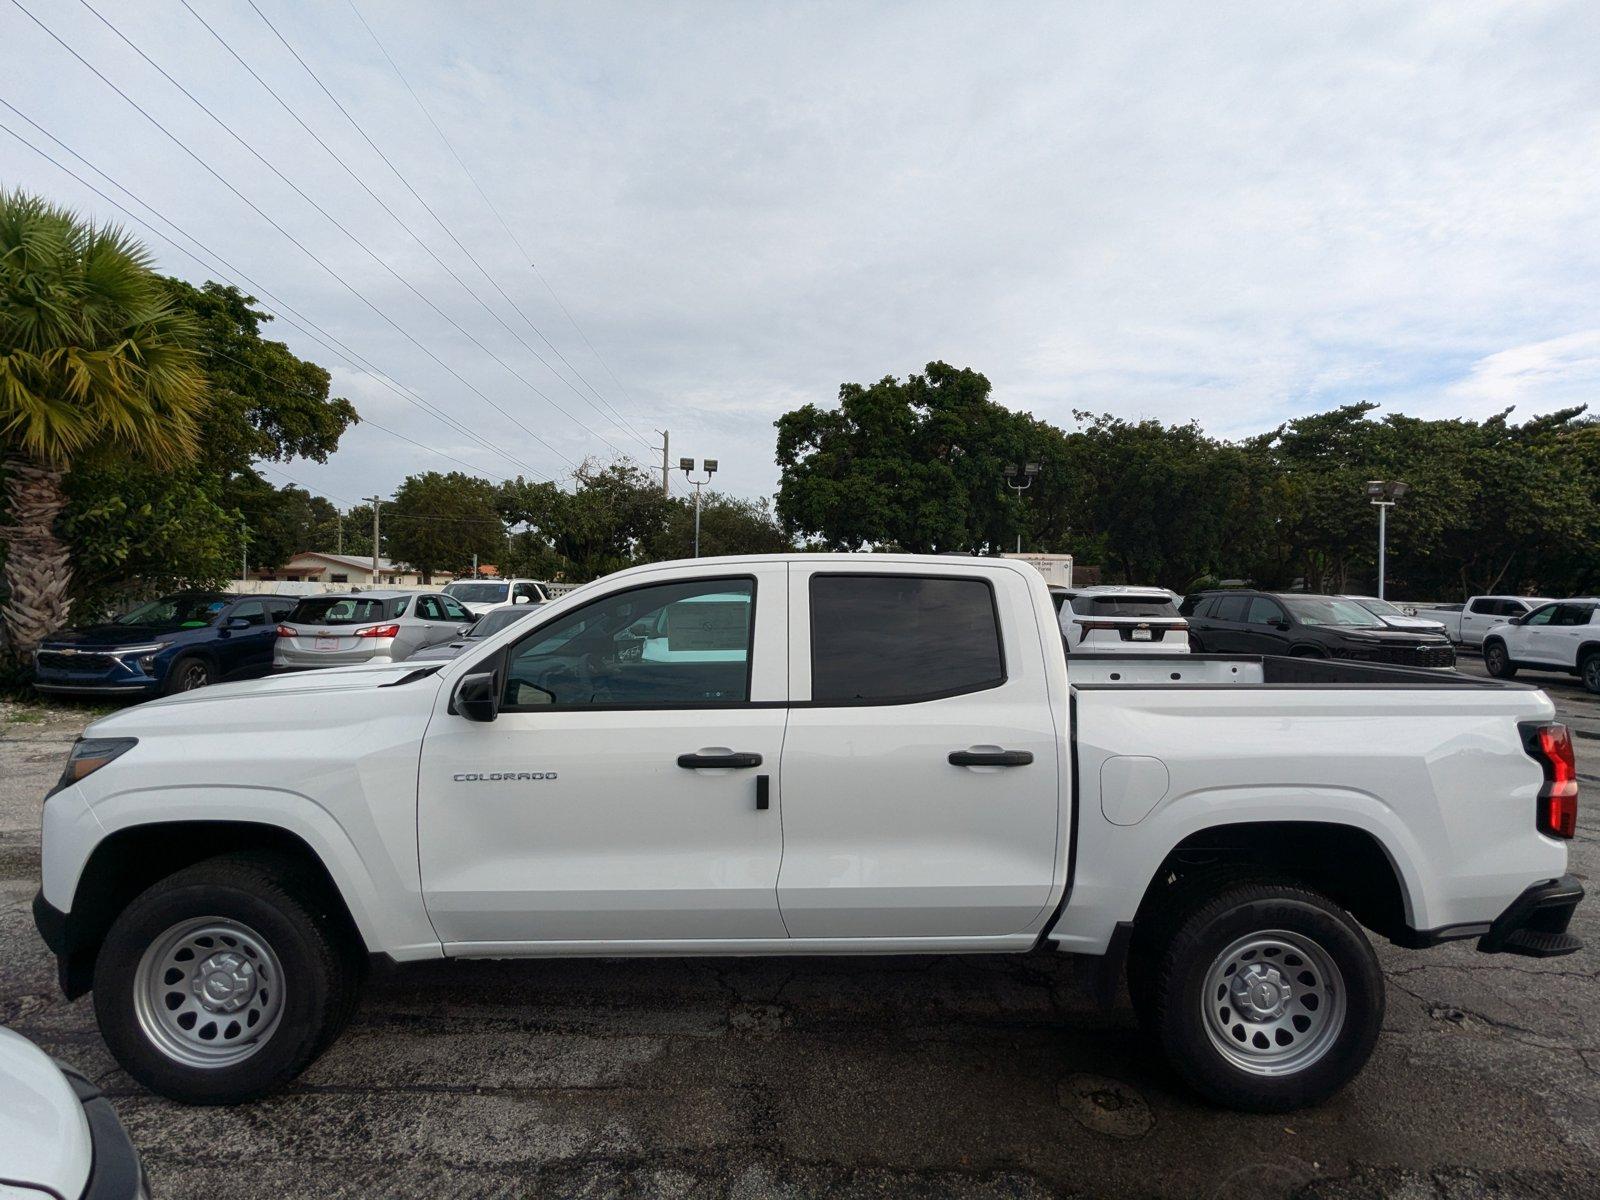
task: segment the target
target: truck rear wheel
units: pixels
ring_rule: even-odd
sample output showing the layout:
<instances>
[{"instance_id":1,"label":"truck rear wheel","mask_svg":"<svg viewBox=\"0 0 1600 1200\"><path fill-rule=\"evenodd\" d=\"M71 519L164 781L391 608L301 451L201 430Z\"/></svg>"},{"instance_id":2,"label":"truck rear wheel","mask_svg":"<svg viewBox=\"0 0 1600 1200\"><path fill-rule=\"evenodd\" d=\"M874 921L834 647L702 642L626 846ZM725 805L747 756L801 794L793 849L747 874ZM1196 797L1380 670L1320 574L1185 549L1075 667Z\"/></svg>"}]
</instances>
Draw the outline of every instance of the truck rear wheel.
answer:
<instances>
[{"instance_id":1,"label":"truck rear wheel","mask_svg":"<svg viewBox=\"0 0 1600 1200\"><path fill-rule=\"evenodd\" d=\"M330 1043L352 1011L360 972L338 931L323 917L311 883L288 861L241 855L212 859L179 871L142 892L113 922L96 963L93 989L97 1023L114 1058L141 1084L171 1099L194 1104L231 1104L254 1098L288 1083Z\"/></svg>"},{"instance_id":2,"label":"truck rear wheel","mask_svg":"<svg viewBox=\"0 0 1600 1200\"><path fill-rule=\"evenodd\" d=\"M1250 1111L1285 1111L1321 1102L1345 1085L1365 1065L1378 1037L1384 1010L1384 983L1376 957L1362 930L1342 909L1317 892L1290 883L1245 883L1228 886L1192 908L1172 929L1157 957L1143 1016L1176 1072L1198 1093L1218 1104Z\"/></svg>"}]
</instances>

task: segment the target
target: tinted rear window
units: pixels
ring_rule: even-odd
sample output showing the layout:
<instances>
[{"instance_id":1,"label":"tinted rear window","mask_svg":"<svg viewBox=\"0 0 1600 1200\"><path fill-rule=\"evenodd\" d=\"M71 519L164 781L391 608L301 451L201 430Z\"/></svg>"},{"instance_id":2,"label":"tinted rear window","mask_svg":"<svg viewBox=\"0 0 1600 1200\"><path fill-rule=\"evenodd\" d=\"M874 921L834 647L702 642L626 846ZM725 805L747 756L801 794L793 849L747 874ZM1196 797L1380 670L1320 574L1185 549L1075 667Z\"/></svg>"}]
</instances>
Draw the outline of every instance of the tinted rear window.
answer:
<instances>
[{"instance_id":1,"label":"tinted rear window","mask_svg":"<svg viewBox=\"0 0 1600 1200\"><path fill-rule=\"evenodd\" d=\"M1073 600L1073 611L1083 615L1114 617L1177 618L1179 614L1176 606L1171 600L1156 597L1097 595L1092 597L1080 596Z\"/></svg>"},{"instance_id":2,"label":"tinted rear window","mask_svg":"<svg viewBox=\"0 0 1600 1200\"><path fill-rule=\"evenodd\" d=\"M860 576L816 575L811 579L812 693L815 703L906 702L992 687L1004 682L1004 666L993 594L987 582L976 580L891 575Z\"/></svg>"},{"instance_id":3,"label":"tinted rear window","mask_svg":"<svg viewBox=\"0 0 1600 1200\"><path fill-rule=\"evenodd\" d=\"M346 625L363 623L381 619L386 615L384 600L334 596L310 598L299 602L288 620L292 624Z\"/></svg>"}]
</instances>

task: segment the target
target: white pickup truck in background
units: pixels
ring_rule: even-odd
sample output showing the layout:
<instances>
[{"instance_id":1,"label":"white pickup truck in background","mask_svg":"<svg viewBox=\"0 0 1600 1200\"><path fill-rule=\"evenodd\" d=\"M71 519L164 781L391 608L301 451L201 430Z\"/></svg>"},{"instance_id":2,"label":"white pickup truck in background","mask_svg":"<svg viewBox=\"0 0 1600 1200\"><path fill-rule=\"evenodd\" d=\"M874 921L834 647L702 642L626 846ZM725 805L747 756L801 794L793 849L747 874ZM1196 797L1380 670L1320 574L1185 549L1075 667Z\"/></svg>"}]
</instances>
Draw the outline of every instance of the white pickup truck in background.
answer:
<instances>
[{"instance_id":1,"label":"white pickup truck in background","mask_svg":"<svg viewBox=\"0 0 1600 1200\"><path fill-rule=\"evenodd\" d=\"M1414 616L1443 624L1446 636L1459 645L1474 647L1481 646L1489 629L1517 617L1524 616L1542 604L1549 603L1548 599L1505 595L1480 595L1471 597L1461 605L1414 606Z\"/></svg>"},{"instance_id":2,"label":"white pickup truck in background","mask_svg":"<svg viewBox=\"0 0 1600 1200\"><path fill-rule=\"evenodd\" d=\"M1545 694L1523 685L1363 663L1216 655L1067 657L1046 582L1023 563L949 557L785 555L654 564L595 581L444 663L341 669L203 689L116 713L90 726L44 808L43 883L34 914L70 996L92 989L99 1025L114 1056L142 1084L188 1103L238 1102L285 1084L330 1043L352 1011L369 955L404 961L453 957L1024 953L1040 947L1099 957L1108 992L1125 978L1137 1014L1183 1078L1209 1100L1248 1109L1282 1110L1324 1099L1362 1068L1383 1022L1385 984L1366 931L1412 948L1471 938L1482 951L1554 956L1579 948L1566 928L1583 889L1565 873L1578 796L1571 743Z\"/></svg>"}]
</instances>

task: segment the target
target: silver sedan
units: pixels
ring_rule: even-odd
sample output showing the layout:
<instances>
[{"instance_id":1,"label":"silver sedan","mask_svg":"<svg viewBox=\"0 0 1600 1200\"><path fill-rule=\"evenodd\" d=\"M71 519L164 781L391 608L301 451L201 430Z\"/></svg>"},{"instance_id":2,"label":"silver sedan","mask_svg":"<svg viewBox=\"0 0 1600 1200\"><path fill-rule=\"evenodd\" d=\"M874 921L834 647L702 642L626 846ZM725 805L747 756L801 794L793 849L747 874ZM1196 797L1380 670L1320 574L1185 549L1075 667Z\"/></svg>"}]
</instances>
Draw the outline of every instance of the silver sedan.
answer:
<instances>
[{"instance_id":1,"label":"silver sedan","mask_svg":"<svg viewBox=\"0 0 1600 1200\"><path fill-rule=\"evenodd\" d=\"M273 659L274 670L293 670L403 661L417 651L461 636L474 619L458 602L442 594L381 591L314 596L304 598L278 627Z\"/></svg>"}]
</instances>

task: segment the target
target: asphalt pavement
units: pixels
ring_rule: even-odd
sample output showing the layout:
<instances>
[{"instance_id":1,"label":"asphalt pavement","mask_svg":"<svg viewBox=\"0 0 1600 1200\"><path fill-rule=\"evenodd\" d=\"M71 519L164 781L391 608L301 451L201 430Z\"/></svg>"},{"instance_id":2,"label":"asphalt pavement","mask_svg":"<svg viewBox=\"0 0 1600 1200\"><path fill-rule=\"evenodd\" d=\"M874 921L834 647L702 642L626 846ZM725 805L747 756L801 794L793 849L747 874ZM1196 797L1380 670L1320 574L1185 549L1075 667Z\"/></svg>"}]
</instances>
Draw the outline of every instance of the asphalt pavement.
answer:
<instances>
[{"instance_id":1,"label":"asphalt pavement","mask_svg":"<svg viewBox=\"0 0 1600 1200\"><path fill-rule=\"evenodd\" d=\"M113 1065L98 1035L88 999L64 1002L27 908L38 885L39 806L88 710L3 708L0 728L0 1019L85 1071L108 1091L145 1156L158 1196L238 1200L349 1196L791 1196L1424 1198L1600 1196L1600 899L1581 906L1573 926L1588 948L1554 961L1478 955L1464 944L1415 953L1380 944L1390 995L1384 1034L1366 1072L1330 1104L1290 1116L1249 1116L1208 1109L1179 1087L1124 1009L1101 1011L1091 996L1092 966L1065 956L439 963L401 968L374 980L347 1034L285 1094L235 1109L188 1109L146 1094ZM1575 731L1584 801L1571 869L1588 879L1600 862L1600 700L1560 676L1524 676L1546 687Z\"/></svg>"}]
</instances>

